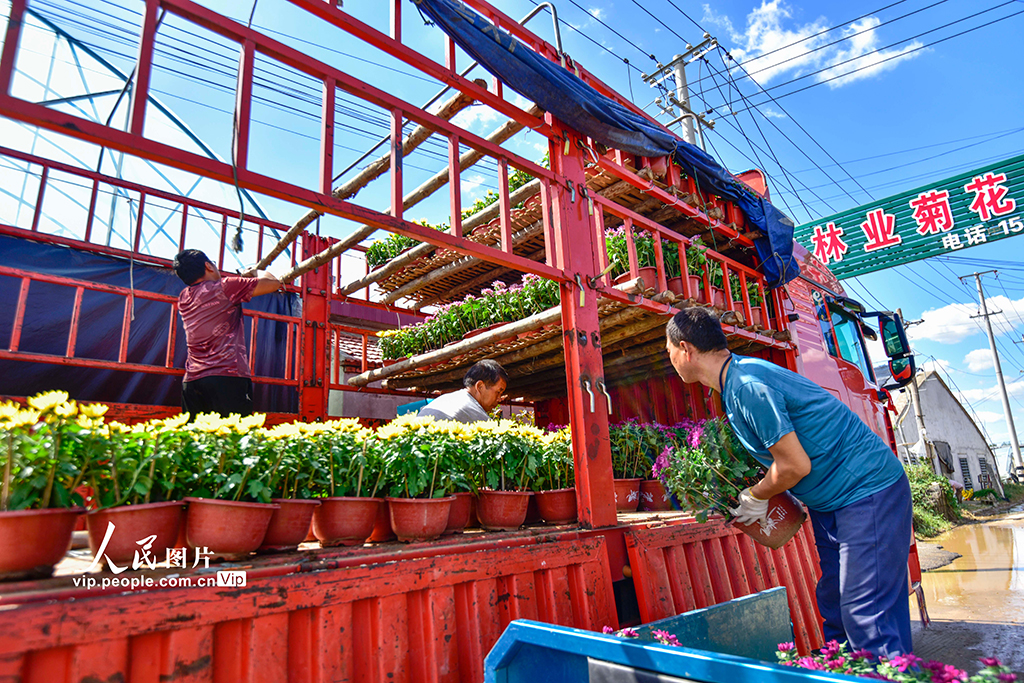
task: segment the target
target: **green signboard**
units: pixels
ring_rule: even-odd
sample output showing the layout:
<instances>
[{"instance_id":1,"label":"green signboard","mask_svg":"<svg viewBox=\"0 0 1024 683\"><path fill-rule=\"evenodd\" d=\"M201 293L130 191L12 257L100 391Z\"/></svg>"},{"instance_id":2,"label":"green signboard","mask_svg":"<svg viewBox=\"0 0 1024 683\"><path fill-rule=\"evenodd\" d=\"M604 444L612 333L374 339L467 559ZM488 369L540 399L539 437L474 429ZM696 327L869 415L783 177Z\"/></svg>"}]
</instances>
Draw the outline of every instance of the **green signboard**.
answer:
<instances>
[{"instance_id":1,"label":"green signboard","mask_svg":"<svg viewBox=\"0 0 1024 683\"><path fill-rule=\"evenodd\" d=\"M840 279L861 275L941 254L953 253L969 247L1024 233L1024 155L861 206L796 228L795 239L810 251Z\"/></svg>"}]
</instances>

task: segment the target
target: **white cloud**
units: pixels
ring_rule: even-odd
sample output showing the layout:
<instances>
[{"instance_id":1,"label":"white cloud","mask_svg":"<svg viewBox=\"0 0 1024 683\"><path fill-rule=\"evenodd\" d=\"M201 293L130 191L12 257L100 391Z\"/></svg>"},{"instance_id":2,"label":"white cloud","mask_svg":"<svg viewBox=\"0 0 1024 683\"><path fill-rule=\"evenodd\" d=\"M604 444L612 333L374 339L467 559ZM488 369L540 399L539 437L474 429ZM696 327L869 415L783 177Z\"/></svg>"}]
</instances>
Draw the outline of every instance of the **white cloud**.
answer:
<instances>
[{"instance_id":1,"label":"white cloud","mask_svg":"<svg viewBox=\"0 0 1024 683\"><path fill-rule=\"evenodd\" d=\"M768 118L776 118L781 119L788 118L786 114L774 111L771 107L767 107L762 113Z\"/></svg>"},{"instance_id":2,"label":"white cloud","mask_svg":"<svg viewBox=\"0 0 1024 683\"><path fill-rule=\"evenodd\" d=\"M475 195L480 187L488 180L483 176L479 174L475 174L468 177L463 177L461 180L461 191L463 195L470 196Z\"/></svg>"},{"instance_id":3,"label":"white cloud","mask_svg":"<svg viewBox=\"0 0 1024 683\"><path fill-rule=\"evenodd\" d=\"M998 385L994 385L990 387L979 389L969 389L958 393L958 397L963 401L972 403L976 403L988 400L1000 400L1000 395ZM1012 397L1019 396L1024 396L1024 379L1021 379L1005 383L1008 396Z\"/></svg>"},{"instance_id":4,"label":"white cloud","mask_svg":"<svg viewBox=\"0 0 1024 683\"><path fill-rule=\"evenodd\" d=\"M965 356L964 360L968 365L968 370L972 372L979 372L983 370L989 369L994 367L994 360L990 349L986 348L980 348L970 352Z\"/></svg>"},{"instance_id":5,"label":"white cloud","mask_svg":"<svg viewBox=\"0 0 1024 683\"><path fill-rule=\"evenodd\" d=\"M491 108L482 104L476 103L459 112L456 116L451 119L452 123L465 129L470 130L480 126L498 121L499 115Z\"/></svg>"},{"instance_id":6,"label":"white cloud","mask_svg":"<svg viewBox=\"0 0 1024 683\"><path fill-rule=\"evenodd\" d=\"M598 20L603 20L608 16L604 9L598 7L594 7L587 10L589 14Z\"/></svg>"},{"instance_id":7,"label":"white cloud","mask_svg":"<svg viewBox=\"0 0 1024 683\"><path fill-rule=\"evenodd\" d=\"M1001 422L1006 419L1002 413L990 411L975 411L974 414L978 420L984 423L990 423Z\"/></svg>"},{"instance_id":8,"label":"white cloud","mask_svg":"<svg viewBox=\"0 0 1024 683\"><path fill-rule=\"evenodd\" d=\"M882 22L876 17L866 17L835 31L823 32L832 24L824 17L796 26L791 7L782 0L762 0L761 5L749 12L744 30L738 32L729 17L716 14L709 5L704 5L704 21L722 28L736 46L729 51L738 62L750 61L745 70L762 85L783 77L791 78L818 71L813 78L819 82L828 81L832 89L891 70L901 62L919 55L922 44L916 41L899 48L881 50L883 40L877 28Z\"/></svg>"},{"instance_id":9,"label":"white cloud","mask_svg":"<svg viewBox=\"0 0 1024 683\"><path fill-rule=\"evenodd\" d=\"M935 358L924 362L920 365L920 369L925 372L933 371L943 375L948 375L952 370L950 362L946 360Z\"/></svg>"},{"instance_id":10,"label":"white cloud","mask_svg":"<svg viewBox=\"0 0 1024 683\"><path fill-rule=\"evenodd\" d=\"M971 318L979 313L979 307L976 302L950 304L940 308L925 311L922 315L924 322L909 329L908 334L911 340L929 340L947 344L957 343L975 334L984 334L983 322ZM1024 298L1012 300L1005 296L986 297L989 311L998 310L1002 311L1004 315L993 320L994 330L997 336L1013 331L1009 326L999 324L1000 317L1011 320L1024 319Z\"/></svg>"}]
</instances>

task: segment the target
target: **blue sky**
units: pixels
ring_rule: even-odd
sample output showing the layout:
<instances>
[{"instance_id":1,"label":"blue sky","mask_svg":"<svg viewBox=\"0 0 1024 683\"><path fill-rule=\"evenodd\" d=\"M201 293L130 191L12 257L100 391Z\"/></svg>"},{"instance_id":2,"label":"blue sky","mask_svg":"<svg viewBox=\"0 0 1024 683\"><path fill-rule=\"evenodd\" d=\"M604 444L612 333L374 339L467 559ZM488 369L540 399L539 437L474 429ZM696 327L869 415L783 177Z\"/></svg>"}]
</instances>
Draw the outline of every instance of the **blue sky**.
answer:
<instances>
[{"instance_id":1,"label":"blue sky","mask_svg":"<svg viewBox=\"0 0 1024 683\"><path fill-rule=\"evenodd\" d=\"M1024 152L1024 128L1020 41L1024 1L914 0L859 2L726 0L710 5L692 0L558 0L565 50L596 75L654 115L656 92L640 78L664 62L709 31L722 46L687 68L693 106L717 123L707 134L710 151L734 173L758 166L768 172L772 198L800 224ZM984 278L991 306L1004 313L994 319L1015 417L1024 428L1024 344L1014 344L1024 333L1024 239L1009 239L959 252L950 259L933 259L845 281L848 291L871 307L902 308L907 319L925 321L910 330L920 361L940 369L964 397L996 444L1008 440L986 338L976 319L977 299L973 284L962 285L955 277L998 267L1000 276ZM189 37L172 18L161 35L168 52L158 59L153 83L160 97L224 158L229 158L235 55L199 28ZM254 169L283 175L311 187L316 184L318 124L303 112L317 111L318 85L278 65L258 64L269 77L257 84L251 156ZM417 104L437 92L437 82L335 30L314 24L284 0L258 0L252 25L273 37ZM118 26L136 24L141 2L97 0L35 0L29 4L78 35L114 63L124 67L135 51L118 38ZM386 133L386 112L347 108L335 153L338 171ZM406 42L441 61L444 38L438 29L424 26L412 3L404 3ZM406 191L440 168L443 145L428 145L407 159ZM464 174L464 205L496 185L495 166L484 164ZM387 3L346 1L344 10L384 31L388 25ZM458 121L485 135L501 122L494 112L477 104ZM435 220L447 218L446 191L406 214ZM523 155L538 160L545 149L538 138L524 133L509 145ZM252 3L209 0L203 3L245 22ZM297 217L297 208L264 198L261 202L271 217L289 224ZM358 195L369 206L386 206L387 177ZM535 6L533 0L512 0L495 4L512 17L520 18ZM341 236L355 228L342 220L323 219L321 231ZM542 13L529 24L541 36L552 41L551 18Z\"/></svg>"}]
</instances>

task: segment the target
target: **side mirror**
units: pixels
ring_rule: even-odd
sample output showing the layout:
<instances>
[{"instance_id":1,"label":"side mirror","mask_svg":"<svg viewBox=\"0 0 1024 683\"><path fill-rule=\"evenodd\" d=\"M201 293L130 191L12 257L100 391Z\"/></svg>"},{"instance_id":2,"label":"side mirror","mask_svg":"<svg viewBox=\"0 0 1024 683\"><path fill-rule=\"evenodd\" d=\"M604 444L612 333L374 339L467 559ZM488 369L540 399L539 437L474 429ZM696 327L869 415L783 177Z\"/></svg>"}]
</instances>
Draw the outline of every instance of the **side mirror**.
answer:
<instances>
[{"instance_id":1,"label":"side mirror","mask_svg":"<svg viewBox=\"0 0 1024 683\"><path fill-rule=\"evenodd\" d=\"M907 355L903 357L889 360L889 370L895 382L884 386L883 388L890 391L901 388L910 383L915 375L916 371L916 365L913 355Z\"/></svg>"},{"instance_id":2,"label":"side mirror","mask_svg":"<svg viewBox=\"0 0 1024 683\"><path fill-rule=\"evenodd\" d=\"M909 355L911 351L900 317L896 315L889 316L879 315L879 328L886 354L891 359Z\"/></svg>"}]
</instances>

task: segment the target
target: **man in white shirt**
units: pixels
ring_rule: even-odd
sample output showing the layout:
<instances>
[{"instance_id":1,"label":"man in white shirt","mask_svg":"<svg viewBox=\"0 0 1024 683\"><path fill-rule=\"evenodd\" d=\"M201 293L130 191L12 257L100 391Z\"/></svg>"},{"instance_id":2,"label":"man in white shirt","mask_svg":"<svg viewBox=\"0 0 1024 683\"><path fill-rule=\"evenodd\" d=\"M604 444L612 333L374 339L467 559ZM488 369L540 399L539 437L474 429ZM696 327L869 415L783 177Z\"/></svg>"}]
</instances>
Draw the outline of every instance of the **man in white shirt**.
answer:
<instances>
[{"instance_id":1,"label":"man in white shirt","mask_svg":"<svg viewBox=\"0 0 1024 683\"><path fill-rule=\"evenodd\" d=\"M469 423L491 419L489 414L498 404L508 385L508 375L498 362L489 359L480 361L470 368L463 380L464 388L438 397L418 412L418 417L432 417L437 420L452 420L464 423Z\"/></svg>"}]
</instances>

